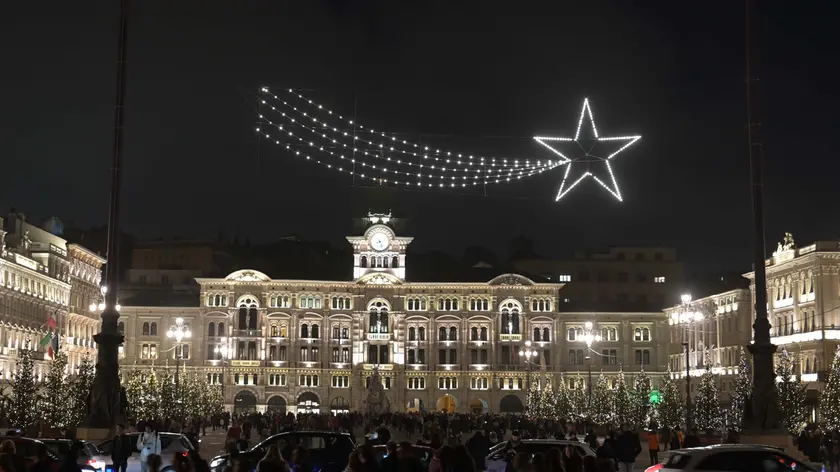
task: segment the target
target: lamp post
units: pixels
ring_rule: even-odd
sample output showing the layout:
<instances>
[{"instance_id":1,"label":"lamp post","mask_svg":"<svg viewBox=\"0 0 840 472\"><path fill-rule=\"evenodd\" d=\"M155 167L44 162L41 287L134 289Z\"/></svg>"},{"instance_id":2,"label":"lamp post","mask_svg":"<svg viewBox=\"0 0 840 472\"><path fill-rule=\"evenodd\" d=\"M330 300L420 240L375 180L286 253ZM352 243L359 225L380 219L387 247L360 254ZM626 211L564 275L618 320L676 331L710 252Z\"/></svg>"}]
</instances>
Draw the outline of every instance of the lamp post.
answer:
<instances>
[{"instance_id":1,"label":"lamp post","mask_svg":"<svg viewBox=\"0 0 840 472\"><path fill-rule=\"evenodd\" d=\"M176 370L175 378L176 400L180 402L179 376L180 360L182 356L182 340L191 338L191 331L189 326L184 324L184 318L178 317L175 321L175 325L171 326L167 332L167 336L171 339L175 339L175 348Z\"/></svg>"},{"instance_id":2,"label":"lamp post","mask_svg":"<svg viewBox=\"0 0 840 472\"><path fill-rule=\"evenodd\" d=\"M681 312L672 314L671 324L678 324L685 327L685 340L682 344L685 352L686 376L686 429L691 431L692 425L691 390L690 363L690 328L692 324L703 320L704 316L701 312L693 310L691 305L692 297L689 293L685 293L681 295L681 301L683 306Z\"/></svg>"},{"instance_id":3,"label":"lamp post","mask_svg":"<svg viewBox=\"0 0 840 472\"><path fill-rule=\"evenodd\" d=\"M533 363L531 359L535 357L539 354L537 350L531 348L532 344L530 340L525 340L525 349L519 351L519 355L524 358L527 366L526 389L526 404L529 397L531 390L531 379L532 365Z\"/></svg>"},{"instance_id":4,"label":"lamp post","mask_svg":"<svg viewBox=\"0 0 840 472\"><path fill-rule=\"evenodd\" d=\"M214 351L219 357L222 363L223 369L221 381L221 388L222 398L226 403L225 386L225 380L226 368L229 364L228 365L228 360L232 354L232 350L227 344L227 339L223 337L219 340L222 342L215 347Z\"/></svg>"},{"instance_id":5,"label":"lamp post","mask_svg":"<svg viewBox=\"0 0 840 472\"><path fill-rule=\"evenodd\" d=\"M597 334L595 330L593 329L594 325L592 322L586 322L584 326L585 328L585 332L583 339L586 344L587 348L585 359L587 360L588 370L588 395L587 408L591 408L592 392L592 383L591 360L590 352L592 351L592 344L596 342L600 342L602 338L600 334Z\"/></svg>"}]
</instances>

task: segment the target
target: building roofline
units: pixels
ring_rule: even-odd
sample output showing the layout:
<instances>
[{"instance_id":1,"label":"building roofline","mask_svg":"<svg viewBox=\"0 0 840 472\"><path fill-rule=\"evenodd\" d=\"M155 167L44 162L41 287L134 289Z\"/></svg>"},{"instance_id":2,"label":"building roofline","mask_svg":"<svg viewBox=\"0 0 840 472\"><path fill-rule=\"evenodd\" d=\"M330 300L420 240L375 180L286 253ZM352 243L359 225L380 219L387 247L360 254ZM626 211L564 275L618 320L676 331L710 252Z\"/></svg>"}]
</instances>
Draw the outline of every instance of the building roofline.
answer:
<instances>
[{"instance_id":1,"label":"building roofline","mask_svg":"<svg viewBox=\"0 0 840 472\"><path fill-rule=\"evenodd\" d=\"M83 246L75 243L68 243L67 246L68 251L73 250L77 250L86 254L86 255L95 259L102 264L106 264L107 260L101 256L95 253Z\"/></svg>"}]
</instances>

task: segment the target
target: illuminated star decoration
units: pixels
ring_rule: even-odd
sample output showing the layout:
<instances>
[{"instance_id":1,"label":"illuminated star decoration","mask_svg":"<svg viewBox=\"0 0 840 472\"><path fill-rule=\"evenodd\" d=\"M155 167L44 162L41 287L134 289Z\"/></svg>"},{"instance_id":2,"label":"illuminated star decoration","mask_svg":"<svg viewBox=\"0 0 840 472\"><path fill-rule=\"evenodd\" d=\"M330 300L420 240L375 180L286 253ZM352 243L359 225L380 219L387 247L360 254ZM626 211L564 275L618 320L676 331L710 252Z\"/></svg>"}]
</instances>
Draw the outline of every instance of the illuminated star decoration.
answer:
<instances>
[{"instance_id":1,"label":"illuminated star decoration","mask_svg":"<svg viewBox=\"0 0 840 472\"><path fill-rule=\"evenodd\" d=\"M560 137L548 137L534 136L535 140L562 158L567 164L560 188L554 201L558 201L580 183L588 177L592 178L615 197L618 201L622 201L621 193L610 164L610 160L642 138L640 135L632 136L606 137L599 136L588 99L584 99L576 132L574 138ZM593 151L597 144L606 141L624 142L618 149L604 157L594 155ZM608 178L596 176L589 169L590 163L603 164L608 172ZM587 141L580 139L585 115L588 119L593 137ZM575 150L573 157L568 157L557 147L559 142L569 142L569 147ZM571 177L573 167L579 167L583 165L587 166L585 172L578 177Z\"/></svg>"}]
</instances>

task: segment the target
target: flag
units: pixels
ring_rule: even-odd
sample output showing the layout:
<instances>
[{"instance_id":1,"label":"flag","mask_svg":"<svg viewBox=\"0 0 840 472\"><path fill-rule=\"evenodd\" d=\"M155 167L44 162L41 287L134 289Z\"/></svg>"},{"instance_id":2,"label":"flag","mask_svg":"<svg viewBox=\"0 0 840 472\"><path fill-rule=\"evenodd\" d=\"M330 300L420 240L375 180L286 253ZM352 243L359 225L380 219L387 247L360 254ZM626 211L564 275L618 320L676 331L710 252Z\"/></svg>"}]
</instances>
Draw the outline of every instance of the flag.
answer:
<instances>
[{"instance_id":1,"label":"flag","mask_svg":"<svg viewBox=\"0 0 840 472\"><path fill-rule=\"evenodd\" d=\"M48 350L48 352L49 356L53 359L55 359L56 354L58 353L59 347L59 336L60 335L56 334L52 337L52 341Z\"/></svg>"},{"instance_id":2,"label":"flag","mask_svg":"<svg viewBox=\"0 0 840 472\"><path fill-rule=\"evenodd\" d=\"M55 315L58 310L57 310L51 314L46 324L48 328L47 334L41 339L40 344L43 347L49 345L48 351L48 355L53 358L58 349L58 337L56 332L56 326Z\"/></svg>"}]
</instances>

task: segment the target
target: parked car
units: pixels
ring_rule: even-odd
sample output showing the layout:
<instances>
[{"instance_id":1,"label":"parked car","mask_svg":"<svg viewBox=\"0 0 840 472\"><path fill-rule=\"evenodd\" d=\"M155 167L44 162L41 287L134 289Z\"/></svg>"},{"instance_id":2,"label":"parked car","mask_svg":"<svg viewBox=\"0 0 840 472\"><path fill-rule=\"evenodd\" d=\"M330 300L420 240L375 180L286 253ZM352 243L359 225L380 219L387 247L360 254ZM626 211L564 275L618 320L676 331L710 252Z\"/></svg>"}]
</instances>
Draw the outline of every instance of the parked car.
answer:
<instances>
[{"instance_id":1,"label":"parked car","mask_svg":"<svg viewBox=\"0 0 840 472\"><path fill-rule=\"evenodd\" d=\"M10 436L0 436L0 442L7 440L14 442L17 455L24 459L27 469L37 460L38 456L39 448L43 448L50 463L50 471L55 472L59 470L61 463L61 457L54 451L41 441L36 439L28 438L16 435Z\"/></svg>"},{"instance_id":2,"label":"parked car","mask_svg":"<svg viewBox=\"0 0 840 472\"><path fill-rule=\"evenodd\" d=\"M106 465L111 462L110 457L105 455L92 442L80 440L81 447L77 459L78 466L101 472L104 472ZM57 439L41 438L40 440L51 450L63 459L69 454L74 441L69 439Z\"/></svg>"},{"instance_id":3,"label":"parked car","mask_svg":"<svg viewBox=\"0 0 840 472\"><path fill-rule=\"evenodd\" d=\"M799 462L786 454L782 448L762 445L723 444L709 446L668 451L670 452L663 462L647 468L645 472L686 472L701 471L760 472L791 472L795 471L818 472L812 466Z\"/></svg>"},{"instance_id":4,"label":"parked car","mask_svg":"<svg viewBox=\"0 0 840 472\"><path fill-rule=\"evenodd\" d=\"M277 445L284 460L291 461L291 451L297 446L303 446L309 451L313 469L323 472L342 472L347 465L350 453L356 448L352 437L348 433L308 431L291 431L276 434L269 437L252 448L239 454L239 459L242 463L239 470L253 470L257 464L265 455L270 446ZM223 472L229 458L229 454L223 454L213 458L209 463L212 472Z\"/></svg>"},{"instance_id":5,"label":"parked car","mask_svg":"<svg viewBox=\"0 0 840 472\"><path fill-rule=\"evenodd\" d=\"M569 440L541 439L523 439L516 447L508 447L508 441L502 441L491 448L485 460L487 472L504 472L507 468L512 459L511 449L518 454L529 454L528 463L535 453L548 453L551 449L556 448L563 450L567 447L572 447L582 456L595 456L595 452L586 444L581 442Z\"/></svg>"},{"instance_id":6,"label":"parked car","mask_svg":"<svg viewBox=\"0 0 840 472\"><path fill-rule=\"evenodd\" d=\"M160 432L159 434L161 445L161 460L162 458L161 472L172 470L172 462L175 454L181 454L187 456L188 452L194 450L193 446L185 435L178 433ZM140 472L140 452L136 446L141 433L138 432L128 433L130 437L132 445L134 445L134 450L129 458L127 462L127 472ZM110 463L111 449L113 444L113 440L109 440L100 444L98 448L104 456L108 458L108 463Z\"/></svg>"}]
</instances>

